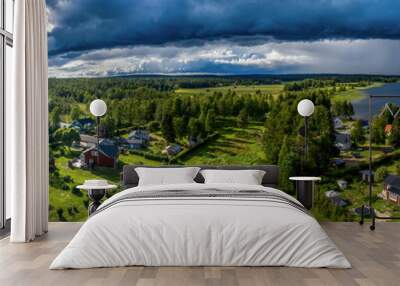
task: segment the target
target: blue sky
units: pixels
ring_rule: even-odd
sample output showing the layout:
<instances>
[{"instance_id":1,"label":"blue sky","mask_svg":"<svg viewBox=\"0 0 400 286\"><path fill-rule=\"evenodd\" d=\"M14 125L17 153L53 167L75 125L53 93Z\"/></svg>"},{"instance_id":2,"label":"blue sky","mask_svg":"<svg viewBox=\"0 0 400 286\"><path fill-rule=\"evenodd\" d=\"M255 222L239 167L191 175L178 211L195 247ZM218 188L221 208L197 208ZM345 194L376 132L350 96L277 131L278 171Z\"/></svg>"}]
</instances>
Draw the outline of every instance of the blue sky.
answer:
<instances>
[{"instance_id":1,"label":"blue sky","mask_svg":"<svg viewBox=\"0 0 400 286\"><path fill-rule=\"evenodd\" d=\"M160 73L164 74L201 73L229 74L328 73L400 74L400 1L393 0L229 0L94 0L47 0L48 11L49 63L50 76L64 77L121 75L139 73Z\"/></svg>"}]
</instances>

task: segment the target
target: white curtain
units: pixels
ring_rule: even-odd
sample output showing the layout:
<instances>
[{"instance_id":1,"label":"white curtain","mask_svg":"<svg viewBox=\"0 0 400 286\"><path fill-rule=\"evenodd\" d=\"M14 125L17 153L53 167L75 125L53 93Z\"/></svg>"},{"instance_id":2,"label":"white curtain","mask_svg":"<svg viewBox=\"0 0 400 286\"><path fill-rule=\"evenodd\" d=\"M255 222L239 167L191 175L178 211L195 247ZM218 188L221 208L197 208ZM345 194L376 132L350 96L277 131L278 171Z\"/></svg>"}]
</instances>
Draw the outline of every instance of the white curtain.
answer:
<instances>
[{"instance_id":1,"label":"white curtain","mask_svg":"<svg viewBox=\"0 0 400 286\"><path fill-rule=\"evenodd\" d=\"M13 93L11 98L6 98L6 181L6 185L11 191L11 233L10 242L26 242L30 241L46 232L48 228L48 78L46 13L45 0L17 0L15 4L14 60L13 79Z\"/></svg>"}]
</instances>

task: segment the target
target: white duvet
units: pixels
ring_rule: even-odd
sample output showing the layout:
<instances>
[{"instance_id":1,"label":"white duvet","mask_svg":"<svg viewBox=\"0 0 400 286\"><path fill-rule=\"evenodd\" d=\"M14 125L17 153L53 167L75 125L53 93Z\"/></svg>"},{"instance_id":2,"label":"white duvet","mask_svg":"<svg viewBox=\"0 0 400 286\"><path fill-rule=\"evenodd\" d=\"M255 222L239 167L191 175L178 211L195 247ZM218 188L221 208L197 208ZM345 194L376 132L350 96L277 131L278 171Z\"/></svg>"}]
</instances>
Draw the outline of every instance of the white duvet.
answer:
<instances>
[{"instance_id":1,"label":"white duvet","mask_svg":"<svg viewBox=\"0 0 400 286\"><path fill-rule=\"evenodd\" d=\"M135 201L127 201L116 204L89 218L69 244L51 264L50 269L106 267L135 265L156 266L280 266L350 268L350 264L314 218L292 206L264 200L238 198L186 198L181 200L176 198L164 198ZM292 197L278 190L261 186L230 184L182 184L176 185L137 187L126 190L115 195L100 206L131 192L173 190L201 190L205 188L215 188L225 190L257 189L283 195L295 201Z\"/></svg>"}]
</instances>

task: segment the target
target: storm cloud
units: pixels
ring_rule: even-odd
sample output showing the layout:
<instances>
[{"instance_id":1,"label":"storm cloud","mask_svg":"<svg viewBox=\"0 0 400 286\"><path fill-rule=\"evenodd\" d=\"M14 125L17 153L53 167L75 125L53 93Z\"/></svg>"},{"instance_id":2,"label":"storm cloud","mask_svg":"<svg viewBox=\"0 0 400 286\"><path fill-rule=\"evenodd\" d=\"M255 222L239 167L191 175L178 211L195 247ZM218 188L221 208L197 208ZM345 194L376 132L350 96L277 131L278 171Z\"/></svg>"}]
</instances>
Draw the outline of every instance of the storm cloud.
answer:
<instances>
[{"instance_id":1,"label":"storm cloud","mask_svg":"<svg viewBox=\"0 0 400 286\"><path fill-rule=\"evenodd\" d=\"M106 48L129 47L141 45L150 46L159 45L200 46L210 41L226 39L239 45L254 45L271 41L306 41L356 39L400 39L400 1L396 0L266 0L108 0L47 0L49 15L49 55L56 55L74 51L86 51Z\"/></svg>"}]
</instances>

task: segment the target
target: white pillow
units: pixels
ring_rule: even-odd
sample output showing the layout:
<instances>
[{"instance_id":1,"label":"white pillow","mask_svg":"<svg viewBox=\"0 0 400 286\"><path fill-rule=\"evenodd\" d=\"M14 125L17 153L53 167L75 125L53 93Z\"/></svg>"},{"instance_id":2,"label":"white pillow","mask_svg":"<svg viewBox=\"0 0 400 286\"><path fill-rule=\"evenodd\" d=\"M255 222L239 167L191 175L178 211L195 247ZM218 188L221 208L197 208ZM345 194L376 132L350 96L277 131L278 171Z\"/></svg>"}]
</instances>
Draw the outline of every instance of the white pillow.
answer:
<instances>
[{"instance_id":1,"label":"white pillow","mask_svg":"<svg viewBox=\"0 0 400 286\"><path fill-rule=\"evenodd\" d=\"M139 179L138 186L159 185L172 184L176 184L195 183L194 179L201 168L195 167L169 168L154 168L138 167L134 169L138 175Z\"/></svg>"},{"instance_id":2,"label":"white pillow","mask_svg":"<svg viewBox=\"0 0 400 286\"><path fill-rule=\"evenodd\" d=\"M215 183L240 184L257 185L261 185L264 176L266 172L261 170L215 170L207 169L200 172L204 178L206 184Z\"/></svg>"}]
</instances>

